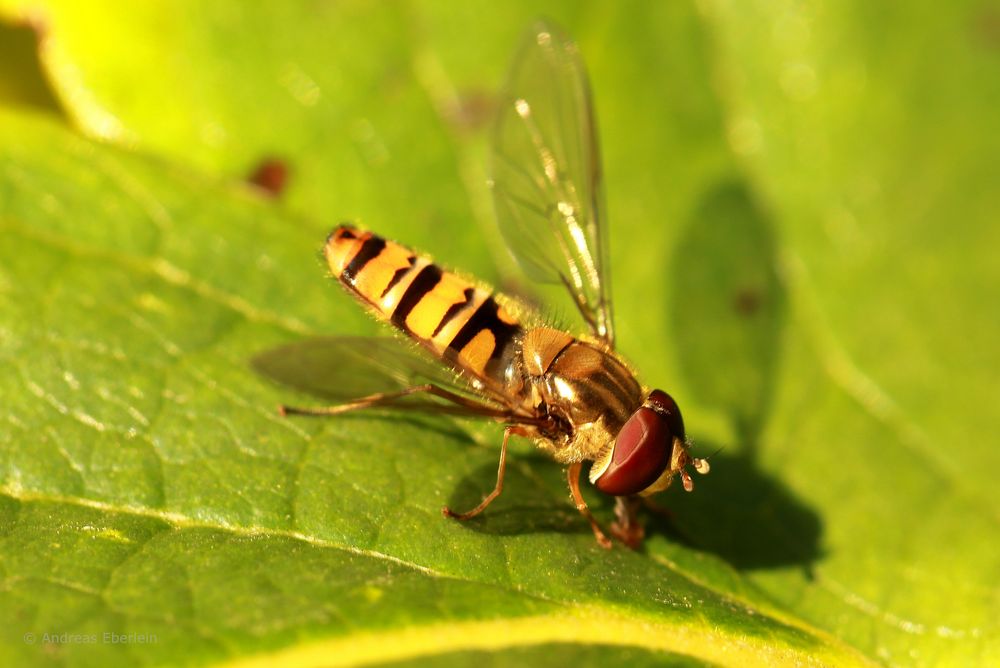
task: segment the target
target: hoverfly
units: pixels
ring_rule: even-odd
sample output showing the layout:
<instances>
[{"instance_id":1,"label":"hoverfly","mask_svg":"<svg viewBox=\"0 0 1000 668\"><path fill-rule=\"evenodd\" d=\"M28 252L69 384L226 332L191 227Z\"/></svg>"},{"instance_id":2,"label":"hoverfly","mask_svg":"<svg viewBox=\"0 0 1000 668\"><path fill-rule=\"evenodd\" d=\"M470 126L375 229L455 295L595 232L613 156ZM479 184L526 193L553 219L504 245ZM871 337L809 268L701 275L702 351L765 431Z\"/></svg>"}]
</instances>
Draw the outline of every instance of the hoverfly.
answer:
<instances>
[{"instance_id":1,"label":"hoverfly","mask_svg":"<svg viewBox=\"0 0 1000 668\"><path fill-rule=\"evenodd\" d=\"M665 391L644 389L615 349L602 226L602 184L596 131L585 69L575 44L553 26L540 22L530 31L511 68L492 142L492 188L498 221L509 248L530 279L564 285L590 332L579 337L547 325L518 302L448 271L402 245L349 225L338 226L327 238L323 254L333 276L380 320L387 321L418 345L408 348L394 338L336 339L324 343L330 355L352 355L367 362L371 372L388 382L379 390L323 409L282 407L283 414L332 415L374 407L406 409L414 407L501 421L505 425L495 487L477 506L463 513L444 507L443 515L463 521L483 512L503 489L508 439L513 435L529 438L565 466L574 504L588 521L599 544L610 548L611 542L589 510L580 491L579 478L584 462L592 462L588 478L599 490L616 498L614 534L632 548L640 544L644 533L635 516L639 498L664 490L678 475L689 492L693 485L686 466L706 474L708 461L689 456L682 416L675 401ZM411 403L415 395L427 401Z\"/></svg>"}]
</instances>

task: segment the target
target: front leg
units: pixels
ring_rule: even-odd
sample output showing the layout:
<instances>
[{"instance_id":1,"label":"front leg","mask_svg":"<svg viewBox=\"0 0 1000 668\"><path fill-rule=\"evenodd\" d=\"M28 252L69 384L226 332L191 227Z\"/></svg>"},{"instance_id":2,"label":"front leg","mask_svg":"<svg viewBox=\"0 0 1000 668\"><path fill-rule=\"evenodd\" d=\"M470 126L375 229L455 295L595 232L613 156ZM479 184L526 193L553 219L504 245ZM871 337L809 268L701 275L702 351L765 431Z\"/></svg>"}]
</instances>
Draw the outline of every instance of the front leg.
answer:
<instances>
[{"instance_id":1,"label":"front leg","mask_svg":"<svg viewBox=\"0 0 1000 668\"><path fill-rule=\"evenodd\" d=\"M618 496L616 500L615 510L616 520L611 526L612 533L630 548L635 549L640 547L644 538L644 527L638 522L637 512L642 502L641 498L634 496Z\"/></svg>"},{"instance_id":2,"label":"front leg","mask_svg":"<svg viewBox=\"0 0 1000 668\"><path fill-rule=\"evenodd\" d=\"M601 529L599 525L591 513L580 491L579 483L579 479L582 467L582 462L575 462L567 470L567 476L572 496L578 510L589 522L598 543L602 548L609 549L612 547L612 542Z\"/></svg>"}]
</instances>

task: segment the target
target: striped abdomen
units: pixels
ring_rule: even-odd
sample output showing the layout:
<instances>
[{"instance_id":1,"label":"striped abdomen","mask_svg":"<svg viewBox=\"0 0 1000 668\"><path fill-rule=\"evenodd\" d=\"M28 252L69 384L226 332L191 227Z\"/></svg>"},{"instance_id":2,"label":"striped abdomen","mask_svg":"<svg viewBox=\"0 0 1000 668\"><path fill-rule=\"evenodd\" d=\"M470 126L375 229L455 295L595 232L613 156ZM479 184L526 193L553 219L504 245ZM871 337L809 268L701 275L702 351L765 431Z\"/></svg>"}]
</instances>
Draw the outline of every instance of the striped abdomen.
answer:
<instances>
[{"instance_id":1,"label":"striped abdomen","mask_svg":"<svg viewBox=\"0 0 1000 668\"><path fill-rule=\"evenodd\" d=\"M382 317L455 366L494 386L502 385L504 370L523 331L518 321L499 304L491 294L402 246L368 232L343 225L334 230L327 239L324 254L333 275Z\"/></svg>"}]
</instances>

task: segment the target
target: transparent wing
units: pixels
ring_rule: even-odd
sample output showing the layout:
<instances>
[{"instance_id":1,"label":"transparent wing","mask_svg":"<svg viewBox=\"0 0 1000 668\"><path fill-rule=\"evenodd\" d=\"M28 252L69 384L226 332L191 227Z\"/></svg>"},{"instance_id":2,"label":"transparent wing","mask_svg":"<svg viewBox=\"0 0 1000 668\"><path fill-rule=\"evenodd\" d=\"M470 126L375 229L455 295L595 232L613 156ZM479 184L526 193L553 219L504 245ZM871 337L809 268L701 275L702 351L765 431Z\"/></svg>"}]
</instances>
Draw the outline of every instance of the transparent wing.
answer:
<instances>
[{"instance_id":1,"label":"transparent wing","mask_svg":"<svg viewBox=\"0 0 1000 668\"><path fill-rule=\"evenodd\" d=\"M510 250L527 275L536 282L564 284L593 333L613 346L613 328L605 242L602 231L603 191L598 141L586 71L575 44L551 24L541 22L534 24L514 60L504 92L492 142L492 187L499 226Z\"/></svg>"},{"instance_id":2,"label":"transparent wing","mask_svg":"<svg viewBox=\"0 0 1000 668\"><path fill-rule=\"evenodd\" d=\"M408 346L403 341L388 337L316 337L270 349L255 356L251 361L252 367L260 374L279 383L316 396L333 403L345 403L373 394L394 392L425 383L434 384L478 403L500 409L505 407L498 401L476 390L448 368L429 359L419 350ZM415 395L393 403L389 408L419 410L429 412L477 415L467 409L421 395Z\"/></svg>"}]
</instances>

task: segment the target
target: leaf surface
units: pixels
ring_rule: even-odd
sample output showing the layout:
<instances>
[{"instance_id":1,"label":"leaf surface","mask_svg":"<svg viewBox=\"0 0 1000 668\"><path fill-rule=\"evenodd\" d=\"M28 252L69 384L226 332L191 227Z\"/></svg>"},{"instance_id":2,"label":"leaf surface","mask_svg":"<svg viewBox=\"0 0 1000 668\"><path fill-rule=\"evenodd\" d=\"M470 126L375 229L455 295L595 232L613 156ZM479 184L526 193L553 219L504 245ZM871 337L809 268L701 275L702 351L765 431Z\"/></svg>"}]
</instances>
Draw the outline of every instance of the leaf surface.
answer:
<instances>
[{"instance_id":1,"label":"leaf surface","mask_svg":"<svg viewBox=\"0 0 1000 668\"><path fill-rule=\"evenodd\" d=\"M3 558L9 626L27 633L100 633L106 630L158 635L155 645L113 647L107 643L57 645L58 655L71 664L121 652L153 663L232 658L283 647L307 662L325 652L365 660L476 648L601 641L719 661L730 653L755 663L770 655L790 661L826 656L853 657L848 649L790 620L764 614L754 603L692 577L670 563L621 549L606 553L595 545L586 525L567 503L558 469L522 448L504 497L483 521L464 526L441 518L440 506L473 504L495 463L495 453L454 422L360 415L341 420L282 420L272 409L288 392L268 385L248 365L254 351L360 317L349 300L332 295L316 263L305 262L313 237L239 189L198 184L184 172L79 139L45 121L4 114L6 152L3 157L4 193L3 359L12 371L2 381L9 412L4 440ZM45 659L32 644L11 641L4 650L20 662Z\"/></svg>"},{"instance_id":2,"label":"leaf surface","mask_svg":"<svg viewBox=\"0 0 1000 668\"><path fill-rule=\"evenodd\" d=\"M312 663L337 651L363 661L461 661L499 647L498 662L552 646L554 658L593 642L726 664L804 660L928 665L996 663L1000 499L991 480L1000 456L989 444L1000 418L988 398L998 395L998 285L995 170L998 55L989 12L961 3L898 16L851 5L780 10L748 3L599 5L553 4L547 12L570 28L590 66L603 139L619 342L646 380L677 396L700 455L722 449L692 495L666 494L675 522L653 520L646 554L599 552L568 502L559 470L521 444L504 495L480 522L461 527L440 519L440 505L472 506L492 484L498 435L494 426L374 415L319 422L279 420L272 405L317 400L266 384L247 364L260 351L315 335L373 333L377 327L327 281L314 257L326 228L348 217L492 280L489 222L479 127L515 42L538 8L504 4L331 5L308 15L300 8L183 5L168 18L152 5L84 17L73 3L47 3L49 72L71 116L91 135L112 137L126 149L100 147L43 122L5 113L0 171L0 347L12 371L0 379L11 427L0 432L0 468L9 516L0 529L11 638L0 650L18 661L86 663L103 656L172 663L275 656ZM155 646L59 646L54 658L19 638L34 629L115 628L170 632ZM282 207L231 181L272 153L288 159L293 177Z\"/></svg>"}]
</instances>

